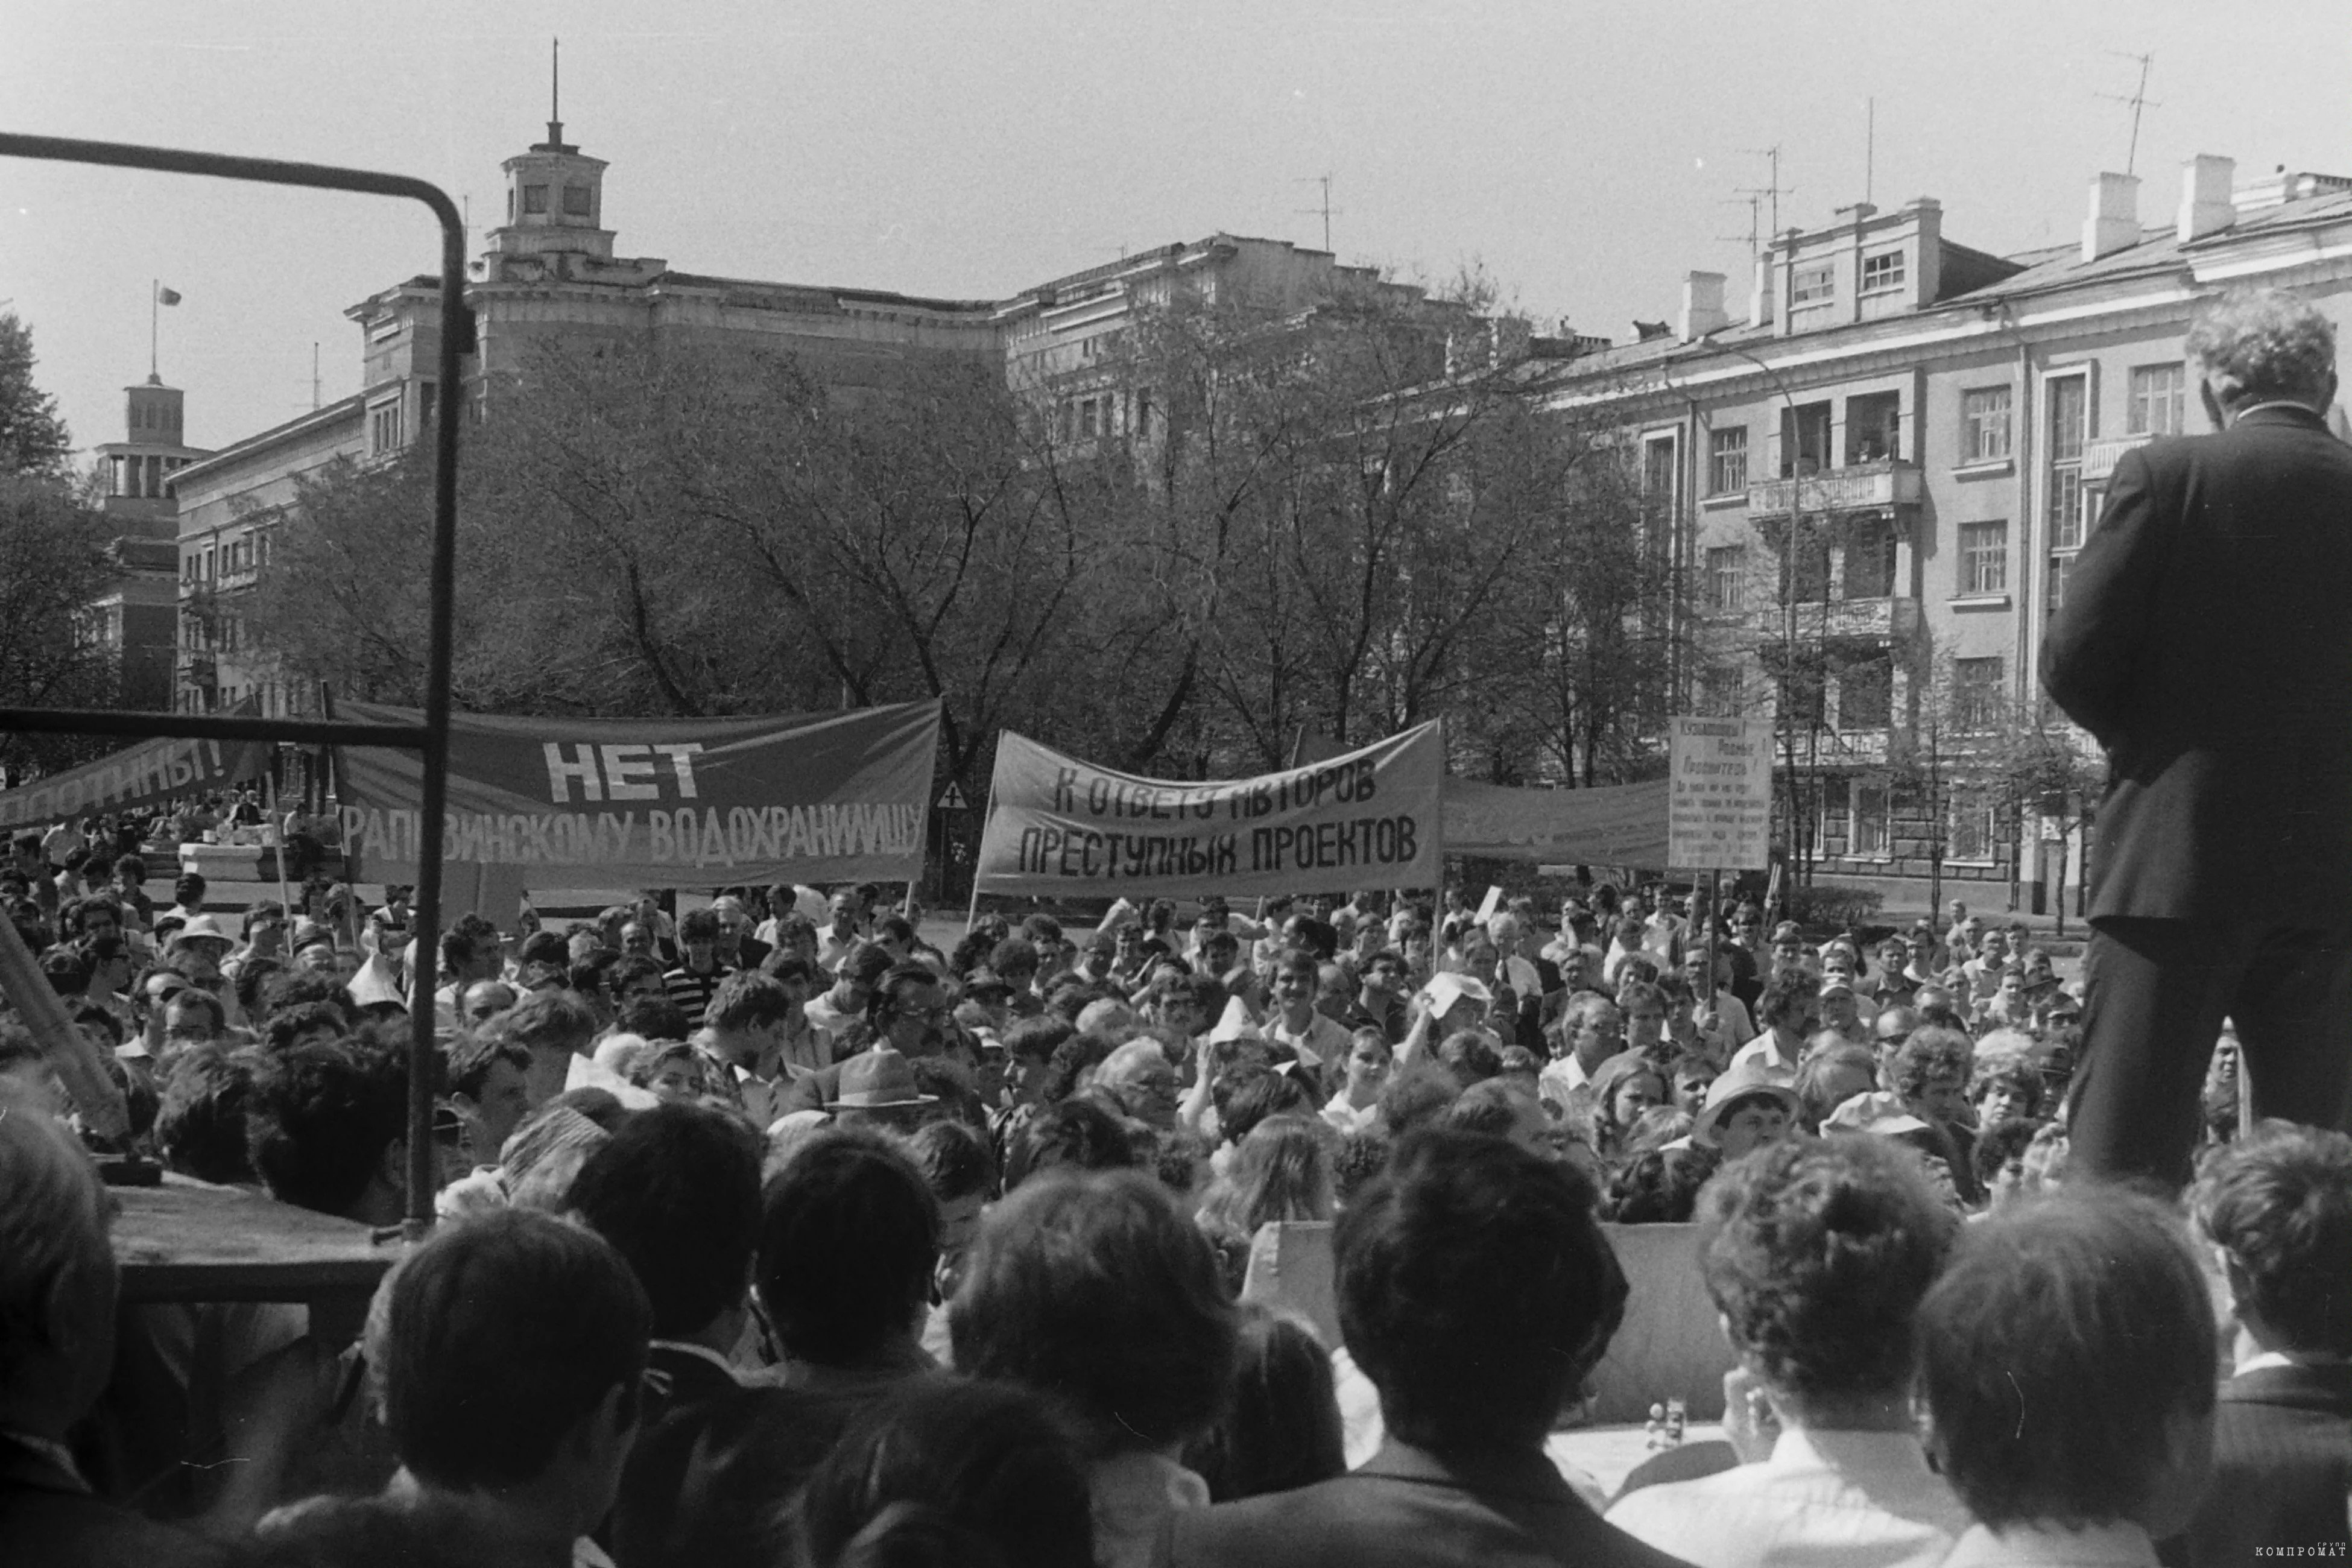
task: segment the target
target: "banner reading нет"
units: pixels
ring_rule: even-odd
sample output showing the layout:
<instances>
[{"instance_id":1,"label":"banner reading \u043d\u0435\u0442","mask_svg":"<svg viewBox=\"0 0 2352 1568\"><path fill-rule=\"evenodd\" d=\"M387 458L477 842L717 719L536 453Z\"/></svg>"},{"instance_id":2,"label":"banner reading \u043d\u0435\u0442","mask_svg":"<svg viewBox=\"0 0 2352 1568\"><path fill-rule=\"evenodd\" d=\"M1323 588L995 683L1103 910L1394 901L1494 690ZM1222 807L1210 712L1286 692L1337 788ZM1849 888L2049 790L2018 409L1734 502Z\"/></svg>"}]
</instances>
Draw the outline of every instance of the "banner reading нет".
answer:
<instances>
[{"instance_id":1,"label":"banner reading \u043d\u0435\u0442","mask_svg":"<svg viewBox=\"0 0 2352 1568\"><path fill-rule=\"evenodd\" d=\"M728 883L910 880L920 876L940 707L924 702L812 715L664 720L551 719L452 715L445 858L452 862L520 867L526 887L670 886ZM362 856L369 879L413 882L420 836L421 759L415 752L352 747L338 750L343 846ZM416 723L415 711L341 701L337 715L365 722Z\"/></svg>"},{"instance_id":2,"label":"banner reading \u043d\u0435\u0442","mask_svg":"<svg viewBox=\"0 0 2352 1568\"><path fill-rule=\"evenodd\" d=\"M1246 895L1341 889L1363 885L1435 887L1441 879L1444 753L1441 728L1434 721L1366 747L1306 766L1241 780L1165 782L1088 765L1008 731L1001 737L977 874L981 892L1037 895Z\"/></svg>"}]
</instances>

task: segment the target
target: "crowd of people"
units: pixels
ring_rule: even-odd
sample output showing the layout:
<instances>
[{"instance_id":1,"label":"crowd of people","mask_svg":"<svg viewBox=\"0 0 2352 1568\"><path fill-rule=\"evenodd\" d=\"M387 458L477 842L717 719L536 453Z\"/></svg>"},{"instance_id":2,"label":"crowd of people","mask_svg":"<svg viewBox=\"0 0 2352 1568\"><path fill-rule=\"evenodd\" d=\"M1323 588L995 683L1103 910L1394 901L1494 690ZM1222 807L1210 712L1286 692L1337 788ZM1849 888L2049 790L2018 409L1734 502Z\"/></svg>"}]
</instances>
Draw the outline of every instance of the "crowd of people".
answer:
<instances>
[{"instance_id":1,"label":"crowd of people","mask_svg":"<svg viewBox=\"0 0 2352 1568\"><path fill-rule=\"evenodd\" d=\"M2228 1040L2215 1050L2200 1175L2185 1198L2067 1179L2064 1110L2080 1004L2024 928L1949 913L1905 930L1825 934L1661 887L1581 886L1559 905L1446 893L1117 905L1089 926L984 915L947 952L872 888L730 889L685 910L656 895L519 937L465 915L420 954L405 889L365 910L338 884L224 921L193 877L153 901L137 859L82 844L71 872L35 844L0 879L0 902L125 1093L137 1152L184 1175L388 1230L406 1208L409 999L437 1010L435 1231L392 1268L357 1336L279 1303L115 1304L105 1199L58 1078L21 1026L0 1029L0 1563L1018 1564L1535 1563L2233 1563L2274 1548L2352 1544L2352 1138L2280 1123L2242 1137ZM1604 1226L1691 1222L1730 1351L1725 1437L1662 1453L1611 1495L1549 1451L1633 1302ZM1268 1226L1330 1226L1339 1342L1251 1288ZM2237 1343L2217 1334L2214 1291L2232 1299Z\"/></svg>"}]
</instances>

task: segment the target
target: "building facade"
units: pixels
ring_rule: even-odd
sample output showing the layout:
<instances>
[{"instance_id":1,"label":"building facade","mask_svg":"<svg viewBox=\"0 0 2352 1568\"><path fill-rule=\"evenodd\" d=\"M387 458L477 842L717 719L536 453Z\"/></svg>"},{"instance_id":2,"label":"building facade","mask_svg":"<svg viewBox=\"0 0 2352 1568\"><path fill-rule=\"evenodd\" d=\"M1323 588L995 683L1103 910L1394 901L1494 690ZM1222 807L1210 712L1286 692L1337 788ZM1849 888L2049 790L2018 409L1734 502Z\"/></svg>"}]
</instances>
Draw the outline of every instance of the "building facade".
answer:
<instances>
[{"instance_id":1,"label":"building facade","mask_svg":"<svg viewBox=\"0 0 2352 1568\"><path fill-rule=\"evenodd\" d=\"M144 383L125 388L125 438L95 447L100 509L116 531L107 547L113 575L107 591L89 605L88 627L116 666L117 700L124 707L162 710L173 706L173 667L177 637L175 506L169 489L181 469L206 455L183 443L184 394L152 374Z\"/></svg>"},{"instance_id":2,"label":"building facade","mask_svg":"<svg viewBox=\"0 0 2352 1568\"><path fill-rule=\"evenodd\" d=\"M2284 286L2315 300L2339 325L2352 320L2352 183L2286 172L2233 189L2231 161L2205 155L2183 165L2177 208L2145 224L2136 179L2098 174L2078 244L2000 258L1946 241L1938 205L1924 198L1892 213L1849 207L1827 228L1777 235L1759 259L1745 320L1730 319L1720 275L1690 274L1679 323L1662 338L1588 355L1556 402L1635 445L1644 482L1676 519L1689 618L1686 704L1702 711L1775 716L1785 773L1780 838L1825 878L1915 889L1924 879L2007 885L2027 909L2076 904L2096 829L2084 821L2095 784L2063 798L2021 785L2023 762L2063 742L2095 781L2095 751L2042 698L2035 675L2045 627L2121 454L2154 437L2208 429L2183 342L2200 301L2231 285Z\"/></svg>"},{"instance_id":3,"label":"building facade","mask_svg":"<svg viewBox=\"0 0 2352 1568\"><path fill-rule=\"evenodd\" d=\"M619 257L604 207L605 161L587 156L551 121L545 140L505 162L505 216L471 268L467 291L475 341L461 360L462 395L478 408L544 346L671 342L789 354L833 395L850 400L884 395L913 367L926 362L976 362L1046 404L1057 432L1074 440L1140 431L1150 425L1150 389L1124 384L1113 366L1139 310L1167 304L1186 289L1211 305L1245 302L1272 312L1301 309L1341 281L1374 282L1370 269L1338 268L1329 253L1226 234L1161 247L1063 277L1004 300L939 300L875 290L731 279L677 271L664 258ZM179 637L174 702L184 711L208 711L252 697L269 716L308 712L316 701L246 639L237 602L268 565L273 534L291 515L299 479L341 459L361 464L390 460L430 430L439 402L440 280L417 275L368 297L344 312L362 334L361 392L169 471L165 489L176 500Z\"/></svg>"}]
</instances>

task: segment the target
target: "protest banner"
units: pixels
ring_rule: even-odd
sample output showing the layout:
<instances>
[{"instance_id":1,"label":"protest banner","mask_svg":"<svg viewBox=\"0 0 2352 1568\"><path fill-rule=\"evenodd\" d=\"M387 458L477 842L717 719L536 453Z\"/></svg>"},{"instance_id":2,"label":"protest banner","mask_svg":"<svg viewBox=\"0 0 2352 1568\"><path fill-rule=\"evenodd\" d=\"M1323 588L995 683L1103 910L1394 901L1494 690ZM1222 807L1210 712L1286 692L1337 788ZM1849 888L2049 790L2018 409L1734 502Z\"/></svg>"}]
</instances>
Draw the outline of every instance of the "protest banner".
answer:
<instances>
[{"instance_id":1,"label":"protest banner","mask_svg":"<svg viewBox=\"0 0 2352 1568\"><path fill-rule=\"evenodd\" d=\"M89 763L49 774L21 787L0 792L0 831L46 824L58 819L108 813L151 805L180 795L216 791L265 773L268 765L268 748L261 743L180 739L148 742Z\"/></svg>"},{"instance_id":2,"label":"protest banner","mask_svg":"<svg viewBox=\"0 0 2352 1568\"><path fill-rule=\"evenodd\" d=\"M920 876L939 732L940 704L924 702L813 715L656 720L552 719L452 715L445 859L454 864L520 868L525 887L653 887L772 882L902 881ZM418 849L422 760L415 752L357 747L338 752L344 848L361 857L370 880L413 881ZM415 711L343 700L337 715L365 722L416 723Z\"/></svg>"},{"instance_id":3,"label":"protest banner","mask_svg":"<svg viewBox=\"0 0 2352 1568\"><path fill-rule=\"evenodd\" d=\"M1366 747L1298 768L1237 781L1163 781L1095 767L1008 731L1000 740L975 886L984 893L1113 897L1217 892L1242 895L1403 886L1435 887L1442 877L1444 752L1441 728L1433 721Z\"/></svg>"}]
</instances>

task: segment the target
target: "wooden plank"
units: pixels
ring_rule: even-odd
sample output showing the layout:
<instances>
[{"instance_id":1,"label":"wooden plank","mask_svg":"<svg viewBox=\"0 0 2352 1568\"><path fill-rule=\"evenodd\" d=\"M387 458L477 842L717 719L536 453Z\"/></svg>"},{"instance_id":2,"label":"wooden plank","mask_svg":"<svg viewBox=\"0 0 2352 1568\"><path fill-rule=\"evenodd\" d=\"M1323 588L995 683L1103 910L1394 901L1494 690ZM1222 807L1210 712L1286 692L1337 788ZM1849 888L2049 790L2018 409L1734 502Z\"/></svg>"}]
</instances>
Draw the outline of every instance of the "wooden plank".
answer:
<instances>
[{"instance_id":1,"label":"wooden plank","mask_svg":"<svg viewBox=\"0 0 2352 1568\"><path fill-rule=\"evenodd\" d=\"M125 1302L199 1301L308 1301L333 1296L367 1296L403 1251L397 1240L377 1244L365 1226L293 1207L240 1189L215 1186L169 1174L159 1187L110 1189L121 1204L111 1231Z\"/></svg>"}]
</instances>

